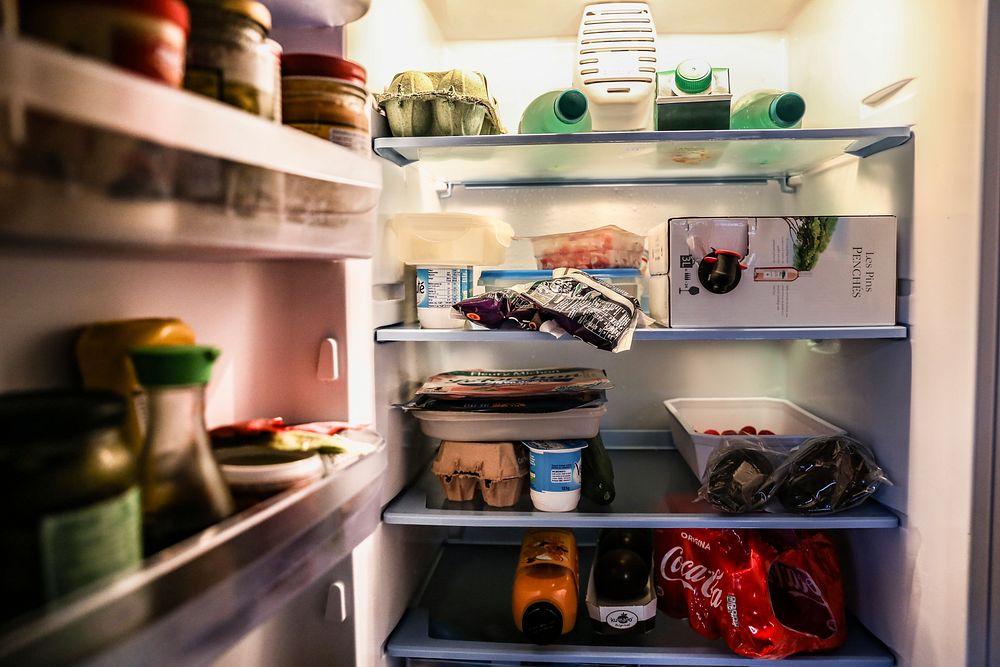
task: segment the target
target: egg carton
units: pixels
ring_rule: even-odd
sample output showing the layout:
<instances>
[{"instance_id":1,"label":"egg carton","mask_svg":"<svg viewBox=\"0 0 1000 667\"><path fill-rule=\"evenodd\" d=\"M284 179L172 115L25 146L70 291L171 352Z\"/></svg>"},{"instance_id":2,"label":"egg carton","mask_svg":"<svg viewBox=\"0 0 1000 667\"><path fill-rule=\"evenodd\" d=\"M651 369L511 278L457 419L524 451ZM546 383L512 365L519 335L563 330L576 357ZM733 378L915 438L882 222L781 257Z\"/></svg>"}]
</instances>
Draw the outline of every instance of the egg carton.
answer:
<instances>
[{"instance_id":1,"label":"egg carton","mask_svg":"<svg viewBox=\"0 0 1000 667\"><path fill-rule=\"evenodd\" d=\"M385 92L376 95L376 101L386 117L393 136L400 137L423 136L466 136L502 134L507 133L497 113L496 101L490 96L485 76L479 72L455 69L444 72L430 72L408 71L396 74Z\"/></svg>"}]
</instances>

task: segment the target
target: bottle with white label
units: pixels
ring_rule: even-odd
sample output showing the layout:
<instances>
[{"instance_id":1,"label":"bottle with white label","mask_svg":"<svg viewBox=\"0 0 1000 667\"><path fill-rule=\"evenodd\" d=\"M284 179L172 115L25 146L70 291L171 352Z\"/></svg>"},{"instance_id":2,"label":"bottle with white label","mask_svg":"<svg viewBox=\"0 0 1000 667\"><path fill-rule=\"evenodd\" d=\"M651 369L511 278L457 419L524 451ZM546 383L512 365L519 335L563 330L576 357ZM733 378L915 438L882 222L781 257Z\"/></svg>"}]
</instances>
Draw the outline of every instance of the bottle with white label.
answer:
<instances>
[{"instance_id":1,"label":"bottle with white label","mask_svg":"<svg viewBox=\"0 0 1000 667\"><path fill-rule=\"evenodd\" d=\"M446 329L464 328L465 318L452 318L453 305L472 295L472 267L430 266L421 266L416 268L416 296L418 319L423 328Z\"/></svg>"}]
</instances>

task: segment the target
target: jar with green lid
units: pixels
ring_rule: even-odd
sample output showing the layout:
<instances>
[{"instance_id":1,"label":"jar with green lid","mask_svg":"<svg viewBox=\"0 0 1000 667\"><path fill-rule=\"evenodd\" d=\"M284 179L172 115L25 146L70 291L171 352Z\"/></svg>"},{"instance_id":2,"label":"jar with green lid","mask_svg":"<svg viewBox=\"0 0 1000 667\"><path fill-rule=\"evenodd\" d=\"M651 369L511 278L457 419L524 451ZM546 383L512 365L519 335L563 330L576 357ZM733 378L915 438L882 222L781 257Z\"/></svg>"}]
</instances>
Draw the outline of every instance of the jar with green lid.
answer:
<instances>
[{"instance_id":1,"label":"jar with green lid","mask_svg":"<svg viewBox=\"0 0 1000 667\"><path fill-rule=\"evenodd\" d=\"M5 620L113 574L138 566L142 557L140 499L135 461L119 432L127 409L123 400L110 392L86 390L49 390L0 394L0 420L4 424L0 442L0 497L6 512L4 530L0 532L0 542L5 564L0 577L0 595L3 599L2 616Z\"/></svg>"},{"instance_id":2,"label":"jar with green lid","mask_svg":"<svg viewBox=\"0 0 1000 667\"><path fill-rule=\"evenodd\" d=\"M195 0L189 3L191 18L191 31L187 46L187 61L184 82L185 88L269 119L275 119L276 69L274 49L265 42L271 28L271 14L262 3L251 0Z\"/></svg>"},{"instance_id":3,"label":"jar with green lid","mask_svg":"<svg viewBox=\"0 0 1000 667\"><path fill-rule=\"evenodd\" d=\"M145 390L149 415L140 469L142 492L143 535L147 554L152 554L194 535L232 514L235 508L234 501L211 452L209 437L204 422L205 388L209 380L213 363L221 352L216 348L194 345L134 347L129 352L139 382Z\"/></svg>"}]
</instances>

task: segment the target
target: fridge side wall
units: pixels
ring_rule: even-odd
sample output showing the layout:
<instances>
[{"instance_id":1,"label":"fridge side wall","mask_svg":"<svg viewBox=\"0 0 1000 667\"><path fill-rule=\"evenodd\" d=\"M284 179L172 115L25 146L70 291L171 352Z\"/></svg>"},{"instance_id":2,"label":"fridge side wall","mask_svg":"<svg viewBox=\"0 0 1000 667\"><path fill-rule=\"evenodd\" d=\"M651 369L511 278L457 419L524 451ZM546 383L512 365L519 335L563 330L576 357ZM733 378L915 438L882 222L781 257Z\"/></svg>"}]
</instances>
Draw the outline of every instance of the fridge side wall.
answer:
<instances>
[{"instance_id":1,"label":"fridge side wall","mask_svg":"<svg viewBox=\"0 0 1000 667\"><path fill-rule=\"evenodd\" d=\"M913 176L889 154L862 161L853 188L857 210L867 211L871 202L889 202L900 217L900 272L904 321L911 325L908 341L875 347L847 346L841 355L824 356L797 349L789 364L789 391L809 405L829 405L851 430L873 441L897 486L882 495L904 514L901 529L850 534L856 606L861 619L909 665L964 664L979 652L965 642L968 617L975 406L981 183L986 27L986 3L872 2L811 2L792 26L791 57L802 69L791 68L791 82L805 91L812 112L839 119L854 112L862 123L914 122ZM806 181L799 199L811 210L823 210L844 191L845 174L834 170ZM831 60L841 69L857 74L828 87L818 66ZM908 77L914 79L876 105L864 105L862 98ZM901 197L912 193L912 203Z\"/></svg>"}]
</instances>

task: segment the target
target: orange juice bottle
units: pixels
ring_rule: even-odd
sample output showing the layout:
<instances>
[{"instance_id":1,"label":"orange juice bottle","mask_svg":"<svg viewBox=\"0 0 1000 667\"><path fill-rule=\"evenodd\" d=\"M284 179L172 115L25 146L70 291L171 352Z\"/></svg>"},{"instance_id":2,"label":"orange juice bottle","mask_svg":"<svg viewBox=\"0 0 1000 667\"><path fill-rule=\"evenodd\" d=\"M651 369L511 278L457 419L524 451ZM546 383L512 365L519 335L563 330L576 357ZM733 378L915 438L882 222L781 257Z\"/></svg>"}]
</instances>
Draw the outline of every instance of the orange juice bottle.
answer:
<instances>
[{"instance_id":1,"label":"orange juice bottle","mask_svg":"<svg viewBox=\"0 0 1000 667\"><path fill-rule=\"evenodd\" d=\"M579 570L577 546L572 532L565 529L535 529L527 531L523 538L513 589L513 614L516 627L531 641L540 644L546 644L571 631L575 624L578 604Z\"/></svg>"}]
</instances>

